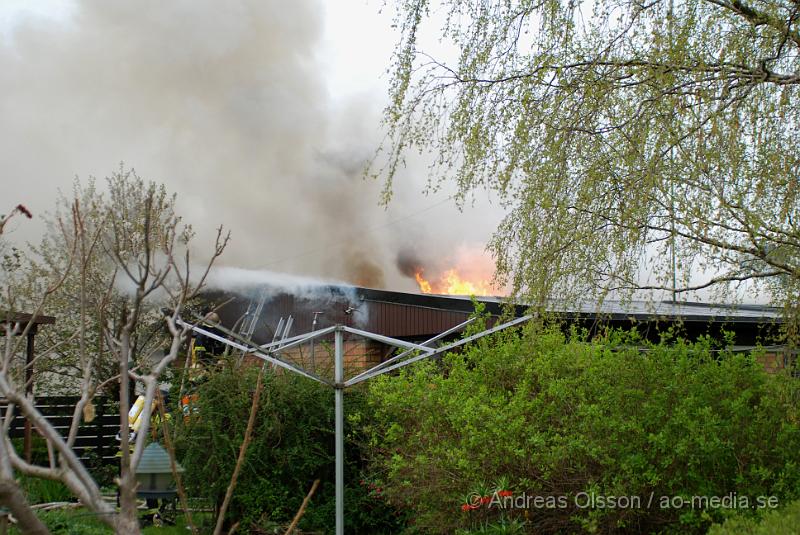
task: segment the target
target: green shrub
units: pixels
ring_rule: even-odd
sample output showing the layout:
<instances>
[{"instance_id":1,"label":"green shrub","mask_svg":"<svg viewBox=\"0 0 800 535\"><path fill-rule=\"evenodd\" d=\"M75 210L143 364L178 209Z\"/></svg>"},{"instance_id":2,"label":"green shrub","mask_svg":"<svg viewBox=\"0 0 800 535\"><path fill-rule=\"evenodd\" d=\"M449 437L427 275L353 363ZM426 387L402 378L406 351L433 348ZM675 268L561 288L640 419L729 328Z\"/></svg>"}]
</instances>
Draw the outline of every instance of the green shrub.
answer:
<instances>
[{"instance_id":1,"label":"green shrub","mask_svg":"<svg viewBox=\"0 0 800 535\"><path fill-rule=\"evenodd\" d=\"M98 519L97 515L84 509L63 509L39 512L38 516L49 529L53 535L111 535L114 531ZM152 526L142 527L142 534L147 535L184 535L188 533L185 520L181 515L174 526ZM20 533L19 528L13 527L9 531L11 535L16 535ZM194 518L196 522L201 515L195 513Z\"/></svg>"},{"instance_id":2,"label":"green shrub","mask_svg":"<svg viewBox=\"0 0 800 535\"><path fill-rule=\"evenodd\" d=\"M330 532L334 524L335 504L334 473L334 410L332 390L307 379L289 374L267 373L253 436L228 514L229 520L241 522L242 529L253 524L288 523L296 513L315 479L321 482L301 521L300 529ZM256 367L239 368L227 364L198 387L197 412L186 421L178 417L176 446L181 463L186 470L184 477L189 495L208 499L213 503L220 505L234 467L245 431L258 371ZM360 484L362 464L359 446L363 441L349 422L346 426L346 517L348 533L396 533L401 517L367 486ZM363 395L358 392L348 392L345 403L348 412L357 413L363 404Z\"/></svg>"},{"instance_id":3,"label":"green shrub","mask_svg":"<svg viewBox=\"0 0 800 535\"><path fill-rule=\"evenodd\" d=\"M83 462L90 474L99 486L104 487L108 487L114 485L114 480L117 476L119 472L119 462L110 461L101 457L93 451L89 451L84 454Z\"/></svg>"},{"instance_id":4,"label":"green shrub","mask_svg":"<svg viewBox=\"0 0 800 535\"><path fill-rule=\"evenodd\" d=\"M368 400L376 422L371 430L373 470L382 475L388 501L412 511L418 527L441 533L486 525L499 519L502 508L496 503L469 508L474 496L492 498L500 480L522 503L501 512L504 517L524 523L528 532L703 532L712 521L721 521L730 511L709 506L670 507L669 498L744 496L777 496L782 502L800 494L800 434L797 401L800 397L800 383L785 376L768 376L751 356L712 350L711 341L647 344L632 335L613 334L588 342L577 334L567 339L559 330L530 325L520 332L506 331L468 347L463 353L446 355L442 365L422 362L398 375L372 381ZM586 506L590 497L617 497L617 507ZM647 345L648 352L639 352L638 345Z\"/></svg>"},{"instance_id":5,"label":"green shrub","mask_svg":"<svg viewBox=\"0 0 800 535\"><path fill-rule=\"evenodd\" d=\"M721 525L715 525L709 530L708 535L795 535L800 533L800 501L796 501L779 510L767 511L761 519L744 516L738 516L730 518Z\"/></svg>"},{"instance_id":6,"label":"green shrub","mask_svg":"<svg viewBox=\"0 0 800 535\"><path fill-rule=\"evenodd\" d=\"M65 485L59 481L49 480L20 474L17 478L21 488L25 493L29 504L47 503L72 500L73 496ZM31 445L31 456L33 464L48 465L49 460L46 442L40 435L33 435ZM23 452L23 438L17 438L11 441L18 453Z\"/></svg>"},{"instance_id":7,"label":"green shrub","mask_svg":"<svg viewBox=\"0 0 800 535\"><path fill-rule=\"evenodd\" d=\"M54 510L39 513L38 516L49 529L53 535L107 535L113 533L113 530L99 521L95 515L84 510ZM15 528L11 533L19 533Z\"/></svg>"},{"instance_id":8,"label":"green shrub","mask_svg":"<svg viewBox=\"0 0 800 535\"><path fill-rule=\"evenodd\" d=\"M73 496L69 490L62 482L23 475L18 478L21 487L26 494L29 504L35 504L68 501L72 500Z\"/></svg>"},{"instance_id":9,"label":"green shrub","mask_svg":"<svg viewBox=\"0 0 800 535\"><path fill-rule=\"evenodd\" d=\"M41 436L34 432L31 437L31 459L33 464L44 465L48 465L49 461L49 457L46 440ZM20 456L24 456L24 439L20 437L12 439L12 445Z\"/></svg>"},{"instance_id":10,"label":"green shrub","mask_svg":"<svg viewBox=\"0 0 800 535\"><path fill-rule=\"evenodd\" d=\"M484 523L472 529L457 530L455 535L520 535L525 533L525 522L518 520L511 520L503 518L496 522Z\"/></svg>"}]
</instances>

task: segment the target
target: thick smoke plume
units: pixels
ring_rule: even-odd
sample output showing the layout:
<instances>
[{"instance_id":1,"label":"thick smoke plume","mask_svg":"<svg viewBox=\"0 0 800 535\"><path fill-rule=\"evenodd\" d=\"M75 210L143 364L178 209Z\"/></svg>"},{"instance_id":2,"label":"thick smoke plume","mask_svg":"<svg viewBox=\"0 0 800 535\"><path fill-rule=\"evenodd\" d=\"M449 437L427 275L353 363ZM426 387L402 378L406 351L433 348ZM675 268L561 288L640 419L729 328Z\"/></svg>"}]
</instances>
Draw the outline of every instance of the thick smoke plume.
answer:
<instances>
[{"instance_id":1,"label":"thick smoke plume","mask_svg":"<svg viewBox=\"0 0 800 535\"><path fill-rule=\"evenodd\" d=\"M362 170L380 142L379 121L382 104L371 99L335 100L328 93L324 78L322 2L315 0L232 0L224 3L202 0L111 2L76 0L63 20L32 18L18 22L10 33L0 36L0 116L4 117L0 140L3 191L15 193L8 205L23 202L37 215L53 207L57 187L69 193L72 177L107 176L123 161L144 178L162 182L178 194L178 210L198 230L198 251L206 250L219 223L232 230L233 239L222 260L225 264L319 276L367 286L411 290L414 285L395 270L395 250L410 235L424 235L432 219L407 219L395 226L385 221L412 213L435 201L414 195L424 184L424 165L409 169L410 180L397 180L399 188L388 213L377 205L382 184L362 180ZM477 233L441 223L455 218L438 216L435 234L425 239L439 242L438 250L459 244L464 234L483 242L490 224ZM35 240L39 229L23 234L23 238Z\"/></svg>"},{"instance_id":2,"label":"thick smoke plume","mask_svg":"<svg viewBox=\"0 0 800 535\"><path fill-rule=\"evenodd\" d=\"M396 259L396 264L399 271L405 276L411 278L424 269L424 263L417 251L407 247L403 247L398 251Z\"/></svg>"}]
</instances>

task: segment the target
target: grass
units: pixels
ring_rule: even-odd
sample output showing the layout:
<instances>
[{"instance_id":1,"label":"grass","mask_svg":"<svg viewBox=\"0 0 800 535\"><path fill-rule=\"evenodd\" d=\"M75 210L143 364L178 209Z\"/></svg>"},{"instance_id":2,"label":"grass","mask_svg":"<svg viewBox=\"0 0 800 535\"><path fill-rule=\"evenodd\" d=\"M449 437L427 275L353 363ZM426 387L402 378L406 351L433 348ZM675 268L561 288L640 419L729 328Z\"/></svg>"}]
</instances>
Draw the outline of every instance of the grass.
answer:
<instances>
[{"instance_id":1,"label":"grass","mask_svg":"<svg viewBox=\"0 0 800 535\"><path fill-rule=\"evenodd\" d=\"M30 503L34 504L58 502L63 501L71 501L72 495L62 482L32 477L22 476L19 478L21 488L25 493Z\"/></svg>"},{"instance_id":2,"label":"grass","mask_svg":"<svg viewBox=\"0 0 800 535\"><path fill-rule=\"evenodd\" d=\"M83 509L76 509L72 510L57 510L40 513L39 517L45 523L54 535L100 535L113 534L113 530L98 519L95 514ZM174 526L165 526L161 527L151 526L144 527L142 531L147 535L186 535L188 532L184 518L180 516ZM196 523L207 519L201 515L192 515ZM22 533L16 528L12 528L9 533L14 535Z\"/></svg>"}]
</instances>

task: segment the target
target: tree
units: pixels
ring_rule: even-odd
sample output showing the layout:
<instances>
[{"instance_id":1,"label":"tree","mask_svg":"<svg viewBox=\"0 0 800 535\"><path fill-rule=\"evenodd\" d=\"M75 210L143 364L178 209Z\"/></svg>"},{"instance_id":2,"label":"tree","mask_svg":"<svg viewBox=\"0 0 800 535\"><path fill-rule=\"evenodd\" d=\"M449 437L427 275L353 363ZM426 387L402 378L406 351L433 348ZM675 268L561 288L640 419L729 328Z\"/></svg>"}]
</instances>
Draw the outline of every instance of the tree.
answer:
<instances>
[{"instance_id":1,"label":"tree","mask_svg":"<svg viewBox=\"0 0 800 535\"><path fill-rule=\"evenodd\" d=\"M752 291L766 289L774 300L796 309L800 286L799 171L800 2L796 0L598 0L591 2L564 0L445 1L399 0L395 21L402 35L393 64L391 103L386 110L386 158L379 170L386 178L386 200L391 196L392 181L409 148L434 151L431 181L454 180L463 203L477 187L495 191L509 211L490 243L501 278L509 280L517 292L540 303L548 297L602 297L612 290L629 295L637 289L686 292L709 288L730 296L745 280ZM420 37L439 19L443 41L459 50L458 59L450 64L417 48Z\"/></svg>"},{"instance_id":2,"label":"tree","mask_svg":"<svg viewBox=\"0 0 800 535\"><path fill-rule=\"evenodd\" d=\"M687 508L665 503L673 498L690 500L702 496L746 496L751 507L757 496L772 496L782 505L800 496L800 474L796 469L800 439L798 396L800 382L787 375L772 375L753 363L756 356L722 350L709 336L692 343L665 335L658 344L645 341L635 332L580 333L576 330L566 337L558 326L544 327L533 322L520 329L503 331L443 357L441 363L423 362L399 375L380 377L369 384L368 406L373 467L389 503L408 511L421 532L452 533L471 527L478 533L534 533L538 535L572 533L706 533L710 523L736 512L700 499ZM505 519L518 530L478 528ZM634 496L629 505L602 500ZM591 495L599 499L590 506L585 499ZM509 500L502 500L502 489L512 494ZM750 533L746 528L729 532Z\"/></svg>"},{"instance_id":3,"label":"tree","mask_svg":"<svg viewBox=\"0 0 800 535\"><path fill-rule=\"evenodd\" d=\"M175 197L167 195L164 188L144 181L133 172L122 169L108 180L108 197L97 192L91 183L85 190L78 186L68 214L56 211L51 229L34 258L15 255L2 276L3 295L0 310L15 312L24 307L36 316L53 310L68 323L73 334L53 340L54 346L39 353L43 355L60 354L70 356L78 372L75 387L79 397L67 436L60 435L26 396L17 361L20 335L31 328L31 323L3 321L4 348L0 368L0 394L9 401L0 436L1 482L15 488L10 469L36 477L61 480L83 503L119 533L138 533L135 472L148 438L148 427L159 377L176 357L189 331L175 323L182 309L201 287L212 262L222 253L228 239L219 228L216 245L208 265L195 275L188 251L193 232L174 213ZM119 382L121 462L119 513L102 499L98 485L72 450L78 429L95 393L111 380ZM16 410L24 414L46 440L50 457L48 467L28 463L15 450L8 436L8 425ZM138 380L146 390L142 425L133 443L129 441L128 414L130 402L126 379ZM99 379L95 365L103 352L112 355L117 369L115 376ZM0 494L0 498L15 511L31 513L21 496ZM149 344L138 343L143 329L156 333ZM42 533L47 531L40 523L30 526Z\"/></svg>"},{"instance_id":4,"label":"tree","mask_svg":"<svg viewBox=\"0 0 800 535\"><path fill-rule=\"evenodd\" d=\"M12 512L25 532L38 535L49 533L47 529L32 511L23 492L14 478L14 470L8 450L10 443L6 438L7 422L14 416L9 410L2 419L3 440L0 440L0 502ZM15 215L22 214L31 219L32 215L24 205L18 205L7 215L0 215L0 254L3 258L0 267L0 303L8 304L12 298L10 279L14 277L21 264L21 256L19 251L5 242L3 236L6 225ZM4 332L2 372L5 376L9 367L8 355L16 348L12 336L16 334L27 334L32 325L27 325L25 329L20 329L20 325L15 325L13 329L9 329L7 321L1 324ZM0 322L7 320L8 316L0 318Z\"/></svg>"},{"instance_id":5,"label":"tree","mask_svg":"<svg viewBox=\"0 0 800 535\"><path fill-rule=\"evenodd\" d=\"M115 257L99 250L103 246L96 239L120 218L124 218L134 233L142 233L140 216L132 213L144 206L145 200L142 195L153 194L151 219L163 226L176 216L174 208L175 196L169 195L163 186L149 185L122 169L108 181L110 192L124 191L118 196L127 198L105 198L93 178L83 183L75 179L70 197L60 194L54 211L43 216L47 229L39 244L31 247L30 266L27 276L31 282L45 279L75 245L73 235L95 236L94 245L87 244L81 269L67 270L63 282L49 298L47 308L59 315L58 322L37 336L54 349L38 359L35 374L37 387L53 392L75 389L80 383L84 369L79 359L91 348L94 355L91 370L93 383L110 388L117 381L107 381L118 374L118 362L104 341L103 327L117 335L126 320L130 284L117 281L116 285L110 284L117 270ZM132 360L136 362L161 349L163 338L159 312L156 307L148 307L132 334L131 347ZM29 282L27 300L32 301L42 291L37 285ZM80 229L72 228L76 224L72 212L77 202L81 212ZM63 314L63 311L80 310L84 305L87 317L76 314ZM84 288L107 289L111 286L110 291L86 292Z\"/></svg>"}]
</instances>

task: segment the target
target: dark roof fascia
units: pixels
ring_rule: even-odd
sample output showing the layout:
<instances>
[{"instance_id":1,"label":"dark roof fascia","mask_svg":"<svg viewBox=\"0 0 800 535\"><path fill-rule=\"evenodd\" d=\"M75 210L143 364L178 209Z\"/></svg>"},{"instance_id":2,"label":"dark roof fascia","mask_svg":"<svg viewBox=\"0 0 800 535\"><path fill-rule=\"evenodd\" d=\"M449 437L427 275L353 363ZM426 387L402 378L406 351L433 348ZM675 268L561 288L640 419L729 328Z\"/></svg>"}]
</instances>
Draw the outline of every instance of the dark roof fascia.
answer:
<instances>
[{"instance_id":1,"label":"dark roof fascia","mask_svg":"<svg viewBox=\"0 0 800 535\"><path fill-rule=\"evenodd\" d=\"M358 293L361 299L367 301L409 306L428 309L469 314L474 313L474 306L472 300L468 298L446 296L431 294L418 294L361 288L357 288ZM503 311L503 304L496 301L488 301L477 298L475 299L485 305L487 312L493 315L501 315ZM514 305L518 315L523 315L528 307L521 305Z\"/></svg>"},{"instance_id":2,"label":"dark roof fascia","mask_svg":"<svg viewBox=\"0 0 800 535\"><path fill-rule=\"evenodd\" d=\"M554 312L555 316L571 321L604 321L654 323L662 321L690 323L729 323L752 324L779 324L783 321L779 318L762 315L778 311L773 307L754 305L743 305L736 307L729 305L712 305L688 302L676 302L675 304L684 308L680 313L674 314L636 312L638 313L569 311ZM361 300L409 306L470 314L474 311L472 300L461 296L457 297L429 294L417 294L365 288L356 288ZM499 316L503 311L503 303L496 300L485 300L478 297L477 301L483 303L490 314ZM694 307L707 309L711 307L719 310L721 314L691 314L689 309ZM726 310L750 311L763 314L749 316L724 314ZM522 315L528 310L526 305L514 305L517 316Z\"/></svg>"},{"instance_id":3,"label":"dark roof fascia","mask_svg":"<svg viewBox=\"0 0 800 535\"><path fill-rule=\"evenodd\" d=\"M743 316L700 315L651 313L614 313L602 312L598 313L578 312L559 313L558 316L571 321L583 321L598 320L625 322L650 323L667 322L676 322L705 324L710 323L731 323L754 324L782 324L782 319L759 316Z\"/></svg>"}]
</instances>

